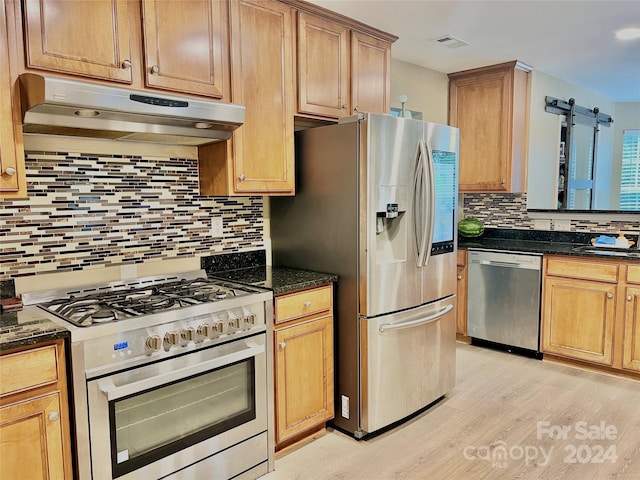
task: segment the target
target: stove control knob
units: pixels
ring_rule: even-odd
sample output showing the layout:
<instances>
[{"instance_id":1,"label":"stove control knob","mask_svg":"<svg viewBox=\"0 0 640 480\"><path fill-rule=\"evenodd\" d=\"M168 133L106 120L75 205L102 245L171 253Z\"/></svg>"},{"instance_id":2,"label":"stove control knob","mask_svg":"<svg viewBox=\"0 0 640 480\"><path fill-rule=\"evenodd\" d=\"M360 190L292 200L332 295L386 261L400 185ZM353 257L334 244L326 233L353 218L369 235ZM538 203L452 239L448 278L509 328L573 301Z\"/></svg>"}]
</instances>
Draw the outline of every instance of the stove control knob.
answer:
<instances>
[{"instance_id":1,"label":"stove control knob","mask_svg":"<svg viewBox=\"0 0 640 480\"><path fill-rule=\"evenodd\" d=\"M146 340L146 346L151 350L156 351L161 349L163 340L162 339L159 335L150 335Z\"/></svg>"},{"instance_id":2,"label":"stove control knob","mask_svg":"<svg viewBox=\"0 0 640 480\"><path fill-rule=\"evenodd\" d=\"M176 345L178 345L180 341L180 335L178 332L172 331L171 332L167 332L164 337L164 343L169 347Z\"/></svg>"},{"instance_id":3,"label":"stove control knob","mask_svg":"<svg viewBox=\"0 0 640 480\"><path fill-rule=\"evenodd\" d=\"M209 337L213 338L216 334L216 330L215 325L207 324L202 324L197 327L197 334L202 337Z\"/></svg>"},{"instance_id":4,"label":"stove control knob","mask_svg":"<svg viewBox=\"0 0 640 480\"><path fill-rule=\"evenodd\" d=\"M186 327L181 330L181 338L184 340L188 342L193 341L195 341L196 337L196 330L192 327Z\"/></svg>"},{"instance_id":5,"label":"stove control knob","mask_svg":"<svg viewBox=\"0 0 640 480\"><path fill-rule=\"evenodd\" d=\"M244 316L244 322L247 327L252 327L256 325L256 315L253 313L249 313Z\"/></svg>"},{"instance_id":6,"label":"stove control knob","mask_svg":"<svg viewBox=\"0 0 640 480\"><path fill-rule=\"evenodd\" d=\"M228 330L228 326L227 322L221 320L215 323L215 328L218 334L223 334L227 333Z\"/></svg>"},{"instance_id":7,"label":"stove control knob","mask_svg":"<svg viewBox=\"0 0 640 480\"><path fill-rule=\"evenodd\" d=\"M244 320L242 317L235 315L230 315L229 322L229 327L233 329L234 330L241 330L244 326Z\"/></svg>"}]
</instances>

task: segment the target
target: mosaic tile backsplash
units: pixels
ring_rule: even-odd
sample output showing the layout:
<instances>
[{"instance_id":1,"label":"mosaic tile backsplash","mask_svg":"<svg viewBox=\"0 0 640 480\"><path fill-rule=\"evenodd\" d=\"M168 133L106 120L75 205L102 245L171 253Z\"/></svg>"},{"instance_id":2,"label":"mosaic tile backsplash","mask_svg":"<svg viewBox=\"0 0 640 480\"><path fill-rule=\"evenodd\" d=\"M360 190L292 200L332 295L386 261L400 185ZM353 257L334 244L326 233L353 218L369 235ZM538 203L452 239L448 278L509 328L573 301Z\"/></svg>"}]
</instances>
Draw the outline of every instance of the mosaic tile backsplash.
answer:
<instances>
[{"instance_id":1,"label":"mosaic tile backsplash","mask_svg":"<svg viewBox=\"0 0 640 480\"><path fill-rule=\"evenodd\" d=\"M205 197L199 195L197 159L189 159L110 155L71 154L56 152L26 152L26 163L29 198L24 200L0 201L0 279L36 274L96 268L179 257L264 248L264 210L262 197ZM223 236L217 239L211 236L211 217L223 217Z\"/></svg>"},{"instance_id":2,"label":"mosaic tile backsplash","mask_svg":"<svg viewBox=\"0 0 640 480\"><path fill-rule=\"evenodd\" d=\"M534 220L528 216L526 205L527 201L526 194L494 194L484 193L482 194L464 194L463 215L479 218L487 227L517 229L534 229ZM638 221L588 220L571 220L571 231L589 233L617 233L621 231L629 231L640 232L640 214Z\"/></svg>"}]
</instances>

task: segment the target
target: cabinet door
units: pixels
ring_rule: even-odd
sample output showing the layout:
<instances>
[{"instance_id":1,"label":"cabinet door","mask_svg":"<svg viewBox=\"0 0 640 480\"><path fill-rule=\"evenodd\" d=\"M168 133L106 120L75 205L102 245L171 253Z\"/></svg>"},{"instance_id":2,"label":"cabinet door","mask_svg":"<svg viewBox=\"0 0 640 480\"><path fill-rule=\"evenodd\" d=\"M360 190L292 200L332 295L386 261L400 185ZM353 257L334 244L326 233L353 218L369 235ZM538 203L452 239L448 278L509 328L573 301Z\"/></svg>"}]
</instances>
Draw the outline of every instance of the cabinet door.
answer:
<instances>
[{"instance_id":1,"label":"cabinet door","mask_svg":"<svg viewBox=\"0 0 640 480\"><path fill-rule=\"evenodd\" d=\"M627 287L626 291L625 300L624 335L623 368L640 371L640 287Z\"/></svg>"},{"instance_id":2,"label":"cabinet door","mask_svg":"<svg viewBox=\"0 0 640 480\"><path fill-rule=\"evenodd\" d=\"M60 395L56 392L48 395L13 404L0 408L0 457L2 461L2 476L8 478L51 479L65 479L65 474L63 448L63 436L60 417Z\"/></svg>"},{"instance_id":3,"label":"cabinet door","mask_svg":"<svg viewBox=\"0 0 640 480\"><path fill-rule=\"evenodd\" d=\"M511 116L510 98L511 94L511 76L508 70L455 79L450 82L450 123L460 129L459 152L460 150L459 182L461 191L507 191L506 183L509 176L509 124Z\"/></svg>"},{"instance_id":4,"label":"cabinet door","mask_svg":"<svg viewBox=\"0 0 640 480\"><path fill-rule=\"evenodd\" d=\"M613 346L612 339L615 311L616 284L561 279L548 277L545 280L545 297L543 309L543 352L608 365L612 365Z\"/></svg>"},{"instance_id":5,"label":"cabinet door","mask_svg":"<svg viewBox=\"0 0 640 480\"><path fill-rule=\"evenodd\" d=\"M174 2L163 0L143 0L143 33L145 57L145 81L147 86L203 95L221 99L226 97L228 90L228 0L201 1L189 0Z\"/></svg>"},{"instance_id":6,"label":"cabinet door","mask_svg":"<svg viewBox=\"0 0 640 480\"><path fill-rule=\"evenodd\" d=\"M276 417L276 443L280 442L332 418L334 414L333 339L332 315L307 322L276 330L275 335Z\"/></svg>"},{"instance_id":7,"label":"cabinet door","mask_svg":"<svg viewBox=\"0 0 640 480\"><path fill-rule=\"evenodd\" d=\"M336 118L350 114L350 72L349 29L342 25L299 11L298 18L298 113L326 116Z\"/></svg>"},{"instance_id":8,"label":"cabinet door","mask_svg":"<svg viewBox=\"0 0 640 480\"><path fill-rule=\"evenodd\" d=\"M13 122L12 97L14 91L11 84L8 53L9 52L7 26L5 12L5 0L0 0L0 116L1 120L0 125L0 198L26 196L26 183L24 167L24 157L20 127Z\"/></svg>"},{"instance_id":9,"label":"cabinet door","mask_svg":"<svg viewBox=\"0 0 640 480\"><path fill-rule=\"evenodd\" d=\"M244 124L234 132L232 141L233 153L233 191L237 194L294 193L294 97L293 37L294 27L292 9L276 1L254 0L238 0L231 2L231 37L233 101L247 106Z\"/></svg>"},{"instance_id":10,"label":"cabinet door","mask_svg":"<svg viewBox=\"0 0 640 480\"><path fill-rule=\"evenodd\" d=\"M43 69L121 82L131 83L132 79L130 40L127 0L99 0L85 1L63 0L25 0L24 7L27 67Z\"/></svg>"},{"instance_id":11,"label":"cabinet door","mask_svg":"<svg viewBox=\"0 0 640 480\"><path fill-rule=\"evenodd\" d=\"M391 44L357 32L352 32L351 38L352 108L353 112L390 113L390 76L391 54Z\"/></svg>"}]
</instances>

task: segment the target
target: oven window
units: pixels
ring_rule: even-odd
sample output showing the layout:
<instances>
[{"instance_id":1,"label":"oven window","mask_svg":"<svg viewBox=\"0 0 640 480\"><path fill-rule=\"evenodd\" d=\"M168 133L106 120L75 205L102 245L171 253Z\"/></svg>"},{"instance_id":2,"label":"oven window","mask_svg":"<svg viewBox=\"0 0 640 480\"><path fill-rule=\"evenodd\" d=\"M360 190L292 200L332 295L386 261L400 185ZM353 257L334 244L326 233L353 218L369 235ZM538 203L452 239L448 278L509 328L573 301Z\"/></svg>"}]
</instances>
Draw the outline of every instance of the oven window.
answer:
<instances>
[{"instance_id":1,"label":"oven window","mask_svg":"<svg viewBox=\"0 0 640 480\"><path fill-rule=\"evenodd\" d=\"M249 421L255 419L255 360L252 358L160 387L109 402L109 409L111 429L112 459L114 477L118 477L166 456Z\"/></svg>"}]
</instances>

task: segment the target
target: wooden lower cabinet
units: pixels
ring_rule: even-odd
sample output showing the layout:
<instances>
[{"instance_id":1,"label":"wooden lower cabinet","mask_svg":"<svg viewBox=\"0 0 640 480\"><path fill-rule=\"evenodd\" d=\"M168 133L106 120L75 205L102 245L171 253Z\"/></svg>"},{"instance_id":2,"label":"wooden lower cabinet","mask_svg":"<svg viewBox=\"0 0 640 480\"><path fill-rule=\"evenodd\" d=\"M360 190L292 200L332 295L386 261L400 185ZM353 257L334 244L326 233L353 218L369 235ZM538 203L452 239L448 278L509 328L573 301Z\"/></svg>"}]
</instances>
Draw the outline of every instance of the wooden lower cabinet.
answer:
<instances>
[{"instance_id":1,"label":"wooden lower cabinet","mask_svg":"<svg viewBox=\"0 0 640 480\"><path fill-rule=\"evenodd\" d=\"M613 329L615 318L615 307L616 285L580 280L571 280L548 278L545 283L544 328L543 351L553 353L611 366L613 358Z\"/></svg>"},{"instance_id":2,"label":"wooden lower cabinet","mask_svg":"<svg viewBox=\"0 0 640 480\"><path fill-rule=\"evenodd\" d=\"M63 447L62 443L63 435L60 418L61 401L59 393L55 392L45 396L10 405L0 408L0 457L2 461L2 469L7 478L55 479L65 478Z\"/></svg>"},{"instance_id":3,"label":"wooden lower cabinet","mask_svg":"<svg viewBox=\"0 0 640 480\"><path fill-rule=\"evenodd\" d=\"M318 313L316 305L324 305L325 296L332 300L332 286L326 286L276 298L276 324L274 333L275 371L275 396L276 450L286 446L291 442L305 437L305 433L312 433L334 416L333 317L331 301L324 310ZM315 313L299 316L292 320L283 322L278 322L278 310L281 305L283 312L292 312L292 306L295 302Z\"/></svg>"},{"instance_id":4,"label":"wooden lower cabinet","mask_svg":"<svg viewBox=\"0 0 640 480\"><path fill-rule=\"evenodd\" d=\"M0 394L0 457L3 478L56 479L72 479L64 352L64 346L62 340L54 343L4 355L0 359L0 370L2 374L2 386Z\"/></svg>"},{"instance_id":5,"label":"wooden lower cabinet","mask_svg":"<svg viewBox=\"0 0 640 480\"><path fill-rule=\"evenodd\" d=\"M467 291L468 287L467 272L467 249L459 249L457 252L457 306L456 329L456 334L458 335L467 336Z\"/></svg>"},{"instance_id":6,"label":"wooden lower cabinet","mask_svg":"<svg viewBox=\"0 0 640 480\"><path fill-rule=\"evenodd\" d=\"M625 297L624 334L623 368L640 372L640 286L632 286L626 288Z\"/></svg>"},{"instance_id":7,"label":"wooden lower cabinet","mask_svg":"<svg viewBox=\"0 0 640 480\"><path fill-rule=\"evenodd\" d=\"M633 262L616 261L574 257L545 256L542 319L542 351L554 357L563 358L600 366L617 373L624 372L633 376L640 371L640 264Z\"/></svg>"}]
</instances>

